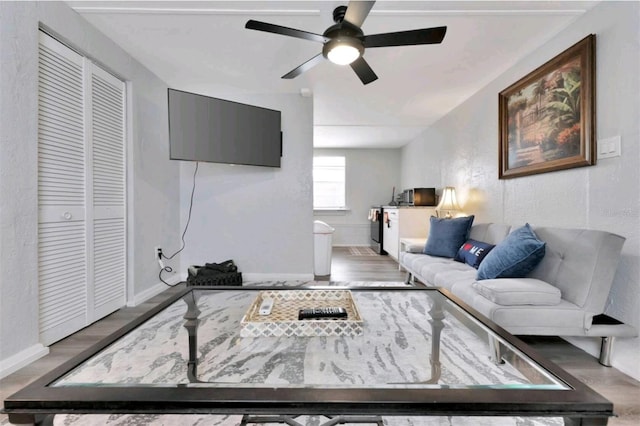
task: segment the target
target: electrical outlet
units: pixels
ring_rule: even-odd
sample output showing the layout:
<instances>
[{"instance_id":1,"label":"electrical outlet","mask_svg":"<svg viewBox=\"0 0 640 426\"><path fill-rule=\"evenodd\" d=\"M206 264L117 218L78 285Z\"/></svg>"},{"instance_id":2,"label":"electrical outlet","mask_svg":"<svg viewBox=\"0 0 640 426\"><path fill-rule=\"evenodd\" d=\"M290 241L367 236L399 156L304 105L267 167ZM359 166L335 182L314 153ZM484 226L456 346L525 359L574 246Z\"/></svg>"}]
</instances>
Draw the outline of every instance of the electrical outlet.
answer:
<instances>
[{"instance_id":1,"label":"electrical outlet","mask_svg":"<svg viewBox=\"0 0 640 426\"><path fill-rule=\"evenodd\" d=\"M162 259L163 251L161 247L156 246L155 248L154 246L154 260L160 260Z\"/></svg>"}]
</instances>

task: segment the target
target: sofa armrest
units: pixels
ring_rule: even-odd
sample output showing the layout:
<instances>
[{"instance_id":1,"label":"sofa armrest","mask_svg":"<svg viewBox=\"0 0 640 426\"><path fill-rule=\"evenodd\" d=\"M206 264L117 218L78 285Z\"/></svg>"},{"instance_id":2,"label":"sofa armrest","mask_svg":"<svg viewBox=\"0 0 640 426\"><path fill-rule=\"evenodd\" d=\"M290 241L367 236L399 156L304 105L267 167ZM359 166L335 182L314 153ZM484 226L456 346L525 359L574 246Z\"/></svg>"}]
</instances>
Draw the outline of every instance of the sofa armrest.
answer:
<instances>
[{"instance_id":1,"label":"sofa armrest","mask_svg":"<svg viewBox=\"0 0 640 426\"><path fill-rule=\"evenodd\" d=\"M424 244L409 244L405 246L405 252L412 253L423 253L424 248Z\"/></svg>"}]
</instances>

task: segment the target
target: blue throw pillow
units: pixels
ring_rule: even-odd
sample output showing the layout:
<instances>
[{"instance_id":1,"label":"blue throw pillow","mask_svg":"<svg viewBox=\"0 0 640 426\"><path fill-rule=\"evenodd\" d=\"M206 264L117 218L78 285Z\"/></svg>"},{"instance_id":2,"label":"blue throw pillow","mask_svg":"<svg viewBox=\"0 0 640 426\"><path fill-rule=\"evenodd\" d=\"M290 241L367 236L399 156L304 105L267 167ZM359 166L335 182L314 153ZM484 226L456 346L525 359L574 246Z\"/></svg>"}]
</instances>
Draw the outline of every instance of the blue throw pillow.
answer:
<instances>
[{"instance_id":1,"label":"blue throw pillow","mask_svg":"<svg viewBox=\"0 0 640 426\"><path fill-rule=\"evenodd\" d=\"M474 218L473 214L472 216L450 219L438 218L431 216L430 223L429 235L423 253L434 256L453 258L462 244L468 239L469 234Z\"/></svg>"},{"instance_id":2,"label":"blue throw pillow","mask_svg":"<svg viewBox=\"0 0 640 426\"><path fill-rule=\"evenodd\" d=\"M545 255L545 247L546 243L538 239L528 223L522 227L517 229L512 232L487 255L479 266L477 280L500 278L520 278L524 277L536 267Z\"/></svg>"},{"instance_id":3,"label":"blue throw pillow","mask_svg":"<svg viewBox=\"0 0 640 426\"><path fill-rule=\"evenodd\" d=\"M454 259L456 261L465 263L477 269L483 260L495 246L491 244L470 239L469 239L460 247Z\"/></svg>"}]
</instances>

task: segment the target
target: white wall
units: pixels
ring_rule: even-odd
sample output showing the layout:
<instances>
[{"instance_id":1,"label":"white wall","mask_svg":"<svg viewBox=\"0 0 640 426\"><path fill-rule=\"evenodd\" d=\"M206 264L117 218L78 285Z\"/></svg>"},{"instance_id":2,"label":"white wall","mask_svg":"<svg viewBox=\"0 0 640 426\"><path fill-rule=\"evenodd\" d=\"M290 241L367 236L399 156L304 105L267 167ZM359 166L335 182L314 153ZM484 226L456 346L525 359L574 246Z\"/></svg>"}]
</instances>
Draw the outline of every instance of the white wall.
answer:
<instances>
[{"instance_id":1,"label":"white wall","mask_svg":"<svg viewBox=\"0 0 640 426\"><path fill-rule=\"evenodd\" d=\"M441 162L444 150L444 141L442 136L434 128L429 128L416 137L411 143L404 146L401 150L401 188L435 187L440 194L440 187L445 186L441 181Z\"/></svg>"},{"instance_id":2,"label":"white wall","mask_svg":"<svg viewBox=\"0 0 640 426\"><path fill-rule=\"evenodd\" d=\"M153 245L177 245L180 224L176 202L179 198L179 166L168 161L168 139L166 85L62 2L0 2L0 198L0 208L0 377L47 353L39 343L37 252L37 98L38 72L38 27L40 22L72 45L128 82L129 115L128 174L128 303L135 303L163 289L157 278L158 268L152 256Z\"/></svg>"},{"instance_id":3,"label":"white wall","mask_svg":"<svg viewBox=\"0 0 640 426\"><path fill-rule=\"evenodd\" d=\"M181 89L282 111L283 156L280 168L200 163L196 181L192 218L185 238L186 246L182 254L181 271L185 274L188 266L234 259L246 281L256 280L313 279L312 157L313 135L313 108L312 99L294 95L252 95L214 92L186 87ZM181 195L180 206L182 226L186 223L195 163L181 162Z\"/></svg>"},{"instance_id":4,"label":"white wall","mask_svg":"<svg viewBox=\"0 0 640 426\"><path fill-rule=\"evenodd\" d=\"M369 209L373 206L387 205L391 200L394 185L400 191L400 171L401 149L314 149L314 156L344 156L346 163L346 202L348 210L344 212L333 212L319 211L314 213L314 218L328 223L336 229L331 242L335 246L356 245L366 246L370 245L370 223L367 219Z\"/></svg>"},{"instance_id":5,"label":"white wall","mask_svg":"<svg viewBox=\"0 0 640 426\"><path fill-rule=\"evenodd\" d=\"M611 231L627 238L612 289L606 314L640 328L640 164L640 32L640 4L636 2L604 2L583 16L547 43L526 57L445 117L434 124L428 132L405 148L403 168L418 169L421 162L409 153L422 151L431 152L431 135L441 135L442 141L433 151L441 152L441 185L456 185L459 200L466 213L476 213L477 220L521 224L527 221L537 225L599 229ZM520 78L591 33L596 34L597 86L597 134L599 139L620 135L622 139L622 157L599 160L596 166L549 173L506 180L498 180L498 93ZM640 348L640 339L618 339L612 358L613 366L640 380L640 364L637 359ZM596 355L599 349L598 339L572 339L571 342Z\"/></svg>"}]
</instances>

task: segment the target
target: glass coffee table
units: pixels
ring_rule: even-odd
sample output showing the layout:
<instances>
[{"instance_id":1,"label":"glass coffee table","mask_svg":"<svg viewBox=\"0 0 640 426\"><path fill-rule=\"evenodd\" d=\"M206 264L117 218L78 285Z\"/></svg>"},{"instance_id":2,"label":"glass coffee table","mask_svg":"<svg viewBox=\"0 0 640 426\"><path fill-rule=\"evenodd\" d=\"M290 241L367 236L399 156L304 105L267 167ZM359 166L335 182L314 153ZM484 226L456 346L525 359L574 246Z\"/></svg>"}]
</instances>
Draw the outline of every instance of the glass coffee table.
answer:
<instances>
[{"instance_id":1,"label":"glass coffee table","mask_svg":"<svg viewBox=\"0 0 640 426\"><path fill-rule=\"evenodd\" d=\"M190 287L4 401L11 423L37 422L53 414L96 414L103 413L240 415L242 423L279 422L297 426L298 415L324 416L326 425L345 423L382 424L382 416L391 419L398 416L503 416L560 418L568 425L605 425L613 412L613 404L443 289L409 287L310 287L306 289L282 287ZM349 297L350 308L347 319L297 320L298 308L342 306L348 302L333 298L336 291ZM267 296L276 299L271 315L259 316L255 304ZM293 303L286 298L298 290Z\"/></svg>"}]
</instances>

